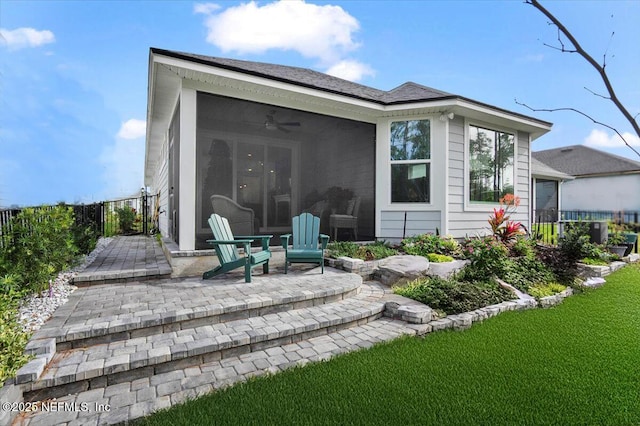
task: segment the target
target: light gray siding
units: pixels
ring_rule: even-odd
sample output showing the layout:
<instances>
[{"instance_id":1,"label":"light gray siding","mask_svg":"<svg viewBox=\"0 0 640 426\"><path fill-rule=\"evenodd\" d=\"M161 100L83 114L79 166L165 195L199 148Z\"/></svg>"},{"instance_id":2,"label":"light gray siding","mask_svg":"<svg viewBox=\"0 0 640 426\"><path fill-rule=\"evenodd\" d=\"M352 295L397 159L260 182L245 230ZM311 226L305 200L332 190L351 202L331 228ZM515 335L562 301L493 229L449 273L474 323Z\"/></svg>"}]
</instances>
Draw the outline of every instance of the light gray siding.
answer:
<instances>
[{"instance_id":1,"label":"light gray siding","mask_svg":"<svg viewBox=\"0 0 640 426\"><path fill-rule=\"evenodd\" d=\"M530 199L531 195L531 178L529 166L530 166L530 152L529 133L518 132L518 153L517 186L516 195L519 195L521 201L516 213L510 219L519 221L530 230L529 214L531 203Z\"/></svg>"},{"instance_id":2,"label":"light gray siding","mask_svg":"<svg viewBox=\"0 0 640 426\"><path fill-rule=\"evenodd\" d=\"M159 214L159 227L162 235L168 235L168 217L167 215L168 207L168 152L166 140L160 152L160 159L157 163L159 166L154 177L154 186L152 189L156 194L160 194L159 201L159 211L164 213Z\"/></svg>"},{"instance_id":3,"label":"light gray siding","mask_svg":"<svg viewBox=\"0 0 640 426\"><path fill-rule=\"evenodd\" d=\"M485 234L489 232L488 218L496 205L475 205L465 207L465 186L467 181L465 169L465 141L464 130L465 122L463 117L457 117L449 123L449 156L448 169L449 185L447 197L448 221L446 232L457 238ZM511 219L519 221L529 228L530 183L529 158L529 134L522 132L517 132L516 179L516 195L520 197L521 202L516 212L511 215Z\"/></svg>"},{"instance_id":4,"label":"light gray siding","mask_svg":"<svg viewBox=\"0 0 640 426\"><path fill-rule=\"evenodd\" d=\"M434 234L442 229L440 221L441 215L439 211L381 211L381 235L377 237L382 240L393 241L397 241L405 237L428 233Z\"/></svg>"}]
</instances>

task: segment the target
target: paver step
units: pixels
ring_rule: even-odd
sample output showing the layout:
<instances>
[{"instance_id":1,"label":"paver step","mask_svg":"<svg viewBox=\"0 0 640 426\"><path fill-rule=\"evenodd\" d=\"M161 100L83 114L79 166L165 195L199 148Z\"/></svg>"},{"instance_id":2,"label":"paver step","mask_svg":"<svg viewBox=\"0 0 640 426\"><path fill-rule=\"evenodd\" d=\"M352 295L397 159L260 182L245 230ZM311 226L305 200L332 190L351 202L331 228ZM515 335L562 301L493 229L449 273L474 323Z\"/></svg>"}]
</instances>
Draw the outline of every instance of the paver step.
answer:
<instances>
[{"instance_id":1,"label":"paver step","mask_svg":"<svg viewBox=\"0 0 640 426\"><path fill-rule=\"evenodd\" d=\"M310 362L325 360L335 355L369 347L378 342L390 340L405 334L412 335L416 332L404 322L383 317L368 323L333 332L328 334L249 353L239 354L216 360L210 360L194 366L176 366L169 370L160 370L147 377L123 376L123 380L100 387L80 390L46 402L73 409L57 411L38 410L23 414L13 423L26 426L45 425L55 425L67 422L67 426L82 425L103 425L118 424L147 415L153 412L238 382L244 381L252 377L273 373Z\"/></svg>"},{"instance_id":2,"label":"paver step","mask_svg":"<svg viewBox=\"0 0 640 426\"><path fill-rule=\"evenodd\" d=\"M102 314L96 315L95 302L103 306L108 303L100 293L95 300L81 300L69 304L68 309L73 309L73 317L66 319L65 324L57 324L55 319L34 334L32 340L55 338L58 351L97 344L106 343L184 329L264 315L272 313L329 303L350 297L359 293L363 278L354 274L334 273L327 271L326 278L315 275L303 276L294 284L288 284L285 292L277 280L272 279L250 284L244 283L234 284L204 283L200 280L181 280L184 285L179 302L156 294L150 298L143 287L138 292L134 285L111 286L110 290L115 293L123 293L130 303L114 307L106 306L101 310ZM159 285L158 289L174 293L177 284Z\"/></svg>"},{"instance_id":3,"label":"paver step","mask_svg":"<svg viewBox=\"0 0 640 426\"><path fill-rule=\"evenodd\" d=\"M151 335L57 352L41 376L34 382L23 384L26 400L40 400L98 387L102 387L135 377L140 378L173 370L261 350L271 347L294 343L312 337L372 321L382 316L384 310L383 289L376 283L362 284L360 294L336 302L243 319L159 333Z\"/></svg>"}]
</instances>

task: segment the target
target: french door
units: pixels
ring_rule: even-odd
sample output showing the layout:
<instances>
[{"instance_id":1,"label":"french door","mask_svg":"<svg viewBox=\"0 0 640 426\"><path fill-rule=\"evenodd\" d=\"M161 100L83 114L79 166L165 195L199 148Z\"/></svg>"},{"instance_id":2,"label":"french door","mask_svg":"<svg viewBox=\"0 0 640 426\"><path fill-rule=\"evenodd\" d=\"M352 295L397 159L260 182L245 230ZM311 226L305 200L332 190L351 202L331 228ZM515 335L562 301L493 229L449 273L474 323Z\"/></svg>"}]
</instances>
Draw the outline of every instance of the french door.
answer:
<instances>
[{"instance_id":1,"label":"french door","mask_svg":"<svg viewBox=\"0 0 640 426\"><path fill-rule=\"evenodd\" d=\"M201 224L202 230L207 231L206 220L211 212L209 197L215 194L227 196L242 206L253 209L259 232L284 232L290 230L292 216L297 210L297 186L291 183L297 182L297 146L287 141L282 141L269 138L239 138L235 136L224 135L204 136L205 146L199 147L198 154L206 157L207 161L199 161L198 174L199 193L197 210L198 214L197 223Z\"/></svg>"}]
</instances>

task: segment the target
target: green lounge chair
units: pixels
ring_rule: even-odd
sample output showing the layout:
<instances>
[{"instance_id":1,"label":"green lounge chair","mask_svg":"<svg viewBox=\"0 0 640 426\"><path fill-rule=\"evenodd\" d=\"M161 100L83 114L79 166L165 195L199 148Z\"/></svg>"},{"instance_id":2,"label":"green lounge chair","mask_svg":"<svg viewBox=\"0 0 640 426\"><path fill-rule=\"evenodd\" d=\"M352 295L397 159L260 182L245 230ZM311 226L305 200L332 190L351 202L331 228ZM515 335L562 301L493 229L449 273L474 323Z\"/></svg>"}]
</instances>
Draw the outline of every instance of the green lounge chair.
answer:
<instances>
[{"instance_id":1,"label":"green lounge chair","mask_svg":"<svg viewBox=\"0 0 640 426\"><path fill-rule=\"evenodd\" d=\"M208 220L215 239L206 241L214 246L220 265L212 270L208 271L203 274L203 279L208 279L218 275L235 269L244 266L245 274L245 282L251 283L251 269L262 264L264 274L269 274L269 260L271 256L269 249L269 241L273 235L255 236L239 236L234 238L227 219L217 214L212 214ZM262 250L254 253L251 252L251 242L260 239L262 244ZM237 246L242 245L244 249L244 256L240 256Z\"/></svg>"},{"instance_id":2,"label":"green lounge chair","mask_svg":"<svg viewBox=\"0 0 640 426\"><path fill-rule=\"evenodd\" d=\"M315 263L319 264L324 272L324 252L329 240L329 236L324 234L319 234L320 224L320 218L316 217L309 213L303 213L292 218L292 234L281 235L281 239L282 245L285 250L285 275L287 272L289 263ZM289 248L290 242L292 246Z\"/></svg>"}]
</instances>

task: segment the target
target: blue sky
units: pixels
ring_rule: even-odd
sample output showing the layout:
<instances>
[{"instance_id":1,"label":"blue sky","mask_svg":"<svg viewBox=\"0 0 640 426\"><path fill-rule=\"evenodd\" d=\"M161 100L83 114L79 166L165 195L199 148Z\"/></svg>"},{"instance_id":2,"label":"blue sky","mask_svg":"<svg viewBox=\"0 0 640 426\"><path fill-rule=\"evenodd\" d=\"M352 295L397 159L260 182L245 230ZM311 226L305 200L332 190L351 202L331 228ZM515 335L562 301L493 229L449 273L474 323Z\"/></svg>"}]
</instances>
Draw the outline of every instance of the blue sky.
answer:
<instances>
[{"instance_id":1,"label":"blue sky","mask_svg":"<svg viewBox=\"0 0 640 426\"><path fill-rule=\"evenodd\" d=\"M560 53L543 44L557 44L557 32L538 11L520 1L413 1L287 2L89 1L1 1L0 12L0 205L29 205L60 202L90 202L135 194L142 186L149 47L312 68L384 90L412 81L555 123L551 132L534 142L534 151L580 143L637 160L632 150L621 145L611 131L571 112L532 112L515 103L515 99L537 108L576 107L625 133L633 130L611 103L588 92L606 93L597 73L575 54ZM542 1L569 28L588 51L599 61L607 51L607 69L618 95L634 115L640 112L640 1ZM632 136L627 139L640 150L640 140Z\"/></svg>"}]
</instances>

